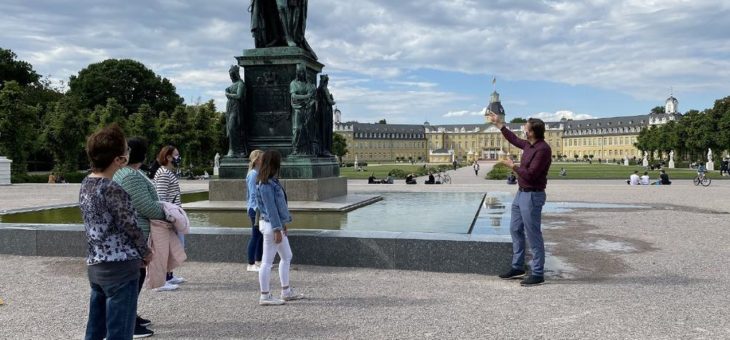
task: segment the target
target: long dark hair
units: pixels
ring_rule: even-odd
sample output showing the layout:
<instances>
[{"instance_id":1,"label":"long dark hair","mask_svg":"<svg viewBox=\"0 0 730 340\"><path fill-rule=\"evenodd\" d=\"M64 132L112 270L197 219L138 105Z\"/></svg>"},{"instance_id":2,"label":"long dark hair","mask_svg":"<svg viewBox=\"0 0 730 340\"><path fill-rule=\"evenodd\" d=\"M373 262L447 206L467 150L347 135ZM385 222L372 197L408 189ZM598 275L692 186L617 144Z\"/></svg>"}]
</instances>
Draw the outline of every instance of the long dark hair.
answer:
<instances>
[{"instance_id":1,"label":"long dark hair","mask_svg":"<svg viewBox=\"0 0 730 340\"><path fill-rule=\"evenodd\" d=\"M263 183L268 183L268 179L273 177L278 174L281 164L281 155L278 151L274 150L265 151L261 157L261 163L257 178L257 181Z\"/></svg>"}]
</instances>

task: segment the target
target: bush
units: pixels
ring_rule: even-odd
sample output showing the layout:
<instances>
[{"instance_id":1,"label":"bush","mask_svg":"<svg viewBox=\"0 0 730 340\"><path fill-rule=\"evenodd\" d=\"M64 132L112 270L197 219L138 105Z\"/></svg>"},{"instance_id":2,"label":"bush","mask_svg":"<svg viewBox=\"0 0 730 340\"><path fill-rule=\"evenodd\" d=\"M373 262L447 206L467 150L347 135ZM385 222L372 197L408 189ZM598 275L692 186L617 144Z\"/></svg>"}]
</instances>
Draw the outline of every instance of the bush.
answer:
<instances>
[{"instance_id":1,"label":"bush","mask_svg":"<svg viewBox=\"0 0 730 340\"><path fill-rule=\"evenodd\" d=\"M48 183L48 175L39 175L35 174L33 175L23 173L25 174L11 174L11 183L17 184L28 183Z\"/></svg>"},{"instance_id":2,"label":"bush","mask_svg":"<svg viewBox=\"0 0 730 340\"><path fill-rule=\"evenodd\" d=\"M488 179L503 180L507 178L512 171L509 167L502 163L498 163L496 164L495 164L491 171L486 174L486 178Z\"/></svg>"},{"instance_id":3,"label":"bush","mask_svg":"<svg viewBox=\"0 0 730 340\"><path fill-rule=\"evenodd\" d=\"M405 179L405 178L409 173L402 169L391 169L389 172L390 175L395 178L400 179Z\"/></svg>"}]
</instances>

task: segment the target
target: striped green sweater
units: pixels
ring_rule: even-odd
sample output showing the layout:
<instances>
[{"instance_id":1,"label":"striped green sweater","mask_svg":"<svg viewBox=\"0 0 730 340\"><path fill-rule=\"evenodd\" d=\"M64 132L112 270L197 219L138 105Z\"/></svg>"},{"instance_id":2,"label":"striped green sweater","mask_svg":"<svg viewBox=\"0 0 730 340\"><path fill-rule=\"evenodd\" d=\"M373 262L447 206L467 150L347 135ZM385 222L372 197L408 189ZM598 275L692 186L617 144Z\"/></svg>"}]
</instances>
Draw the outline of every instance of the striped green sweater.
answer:
<instances>
[{"instance_id":1,"label":"striped green sweater","mask_svg":"<svg viewBox=\"0 0 730 340\"><path fill-rule=\"evenodd\" d=\"M137 224L144 232L147 237L149 235L150 227L150 219L157 219L164 220L165 216L163 211L158 202L159 200L154 184L140 171L128 167L124 167L115 173L113 180L121 185L126 192L130 195L133 206L137 213Z\"/></svg>"}]
</instances>

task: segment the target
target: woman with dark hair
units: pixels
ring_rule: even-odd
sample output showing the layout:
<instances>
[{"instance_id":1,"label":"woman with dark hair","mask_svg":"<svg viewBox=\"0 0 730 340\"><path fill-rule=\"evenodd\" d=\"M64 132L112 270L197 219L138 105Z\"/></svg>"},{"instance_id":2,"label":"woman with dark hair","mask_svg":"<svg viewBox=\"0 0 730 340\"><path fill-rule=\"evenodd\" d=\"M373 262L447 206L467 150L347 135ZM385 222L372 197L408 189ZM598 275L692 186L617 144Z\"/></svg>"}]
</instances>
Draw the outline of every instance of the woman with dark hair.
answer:
<instances>
[{"instance_id":1,"label":"woman with dark hair","mask_svg":"<svg viewBox=\"0 0 730 340\"><path fill-rule=\"evenodd\" d=\"M91 290L88 320L85 339L89 340L114 339L133 339L137 307L138 287L141 267L150 260L152 254L145 241L142 230L137 225L136 212L129 194L117 183L112 180L115 173L127 164L129 157L129 150L123 132L115 123L94 133L87 139L86 152L91 164L92 173L82 180L79 196L79 205L84 222L88 246L88 253L86 259Z\"/></svg>"},{"instance_id":2,"label":"woman with dark hair","mask_svg":"<svg viewBox=\"0 0 730 340\"><path fill-rule=\"evenodd\" d=\"M158 202L159 199L154 185L140 169L145 160L145 156L147 153L147 141L139 137L133 137L127 140L127 144L130 150L128 165L115 173L113 180L121 185L122 187L130 196L133 206L137 212L137 224L142 230L147 240L150 234L150 219L165 220L165 215ZM150 325L152 321L142 318L138 315L136 319L136 323L134 335L137 337L149 336L155 333L145 327ZM140 276L138 289L138 293L140 292L145 280L147 272L145 267L140 268Z\"/></svg>"},{"instance_id":3,"label":"woman with dark hair","mask_svg":"<svg viewBox=\"0 0 730 340\"><path fill-rule=\"evenodd\" d=\"M155 187L160 201L167 202L180 206L182 205L181 198L181 190L179 184L178 178L175 173L176 169L181 165L181 159L179 151L173 145L167 145L161 149L158 155L157 160L160 166L157 170L154 177ZM179 284L186 282L184 278L174 276L172 272L168 272L166 278L167 284L157 289L161 291L177 289ZM184 235L178 234L180 240L184 248Z\"/></svg>"},{"instance_id":4,"label":"woman with dark hair","mask_svg":"<svg viewBox=\"0 0 730 340\"><path fill-rule=\"evenodd\" d=\"M259 271L259 279L261 294L259 300L259 305L283 305L285 301L302 299L305 295L296 293L289 285L289 272L292 254L287 235L287 229L286 224L292 221L288 208L286 195L281 185L276 177L281 166L281 155L277 150L265 151L261 158L260 167L257 178L257 190L256 195L257 205L260 211L259 229L263 235L263 253L261 267ZM270 276L272 264L277 252L280 258L279 267L279 273L282 291L280 299L274 298L270 292Z\"/></svg>"}]
</instances>

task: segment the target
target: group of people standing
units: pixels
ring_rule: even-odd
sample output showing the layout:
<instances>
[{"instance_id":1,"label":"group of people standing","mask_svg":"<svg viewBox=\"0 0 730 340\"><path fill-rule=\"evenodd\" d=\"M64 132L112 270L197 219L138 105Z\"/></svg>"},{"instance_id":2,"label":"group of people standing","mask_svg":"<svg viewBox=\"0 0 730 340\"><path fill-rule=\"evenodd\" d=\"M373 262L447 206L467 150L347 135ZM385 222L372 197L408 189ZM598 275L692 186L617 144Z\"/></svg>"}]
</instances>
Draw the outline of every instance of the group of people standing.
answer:
<instances>
[{"instance_id":1,"label":"group of people standing","mask_svg":"<svg viewBox=\"0 0 730 340\"><path fill-rule=\"evenodd\" d=\"M181 191L174 171L180 164L179 151L173 146L164 146L156 158L160 166L154 173L154 182L141 169L147 153L147 142L140 137L127 139L119 126L113 124L96 132L87 139L86 150L92 171L82 182L79 195L79 203L85 227L88 245L87 264L91 291L85 339L126 339L151 336L154 332L147 328L152 322L137 315L138 298L146 278L149 284L153 276L160 276L158 291L173 290L186 280L163 270L152 271L152 264L163 258L179 264L185 259L184 251L180 254L162 254L159 249L171 249L158 247L150 238L157 232L179 235L169 242L184 242L182 230L188 225L187 218L181 210ZM162 264L155 268L172 268Z\"/></svg>"}]
</instances>

